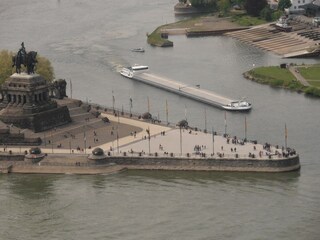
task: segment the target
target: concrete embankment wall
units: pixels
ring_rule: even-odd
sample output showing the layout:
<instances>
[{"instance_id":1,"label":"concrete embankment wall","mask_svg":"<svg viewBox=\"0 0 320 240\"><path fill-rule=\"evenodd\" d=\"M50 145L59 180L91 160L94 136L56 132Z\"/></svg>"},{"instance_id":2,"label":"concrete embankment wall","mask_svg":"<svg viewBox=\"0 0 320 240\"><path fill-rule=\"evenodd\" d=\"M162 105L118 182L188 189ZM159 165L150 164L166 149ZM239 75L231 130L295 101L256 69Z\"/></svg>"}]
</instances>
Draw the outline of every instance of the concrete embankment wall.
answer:
<instances>
[{"instance_id":1,"label":"concrete embankment wall","mask_svg":"<svg viewBox=\"0 0 320 240\"><path fill-rule=\"evenodd\" d=\"M242 30L249 29L248 27L244 27L242 28L239 27L232 29L233 28L223 29L208 31L197 31L187 30L186 32L186 36L189 37L196 37L211 36L222 35L226 33L231 32Z\"/></svg>"},{"instance_id":2,"label":"concrete embankment wall","mask_svg":"<svg viewBox=\"0 0 320 240\"><path fill-rule=\"evenodd\" d=\"M296 155L291 157L280 159L261 159L253 158L249 159L237 158L233 159L219 158L184 158L167 156L169 157L154 157L114 156L108 157L102 161L96 161L88 160L87 155L76 156L72 155L64 155L59 155L47 156L39 163L27 163L23 162L23 155L7 155L6 162L12 165L10 172L15 173L35 173L88 174L97 174L118 172L124 169L147 170L177 170L208 171L232 171L255 172L283 172L296 170L300 168L299 156Z\"/></svg>"},{"instance_id":3,"label":"concrete embankment wall","mask_svg":"<svg viewBox=\"0 0 320 240\"><path fill-rule=\"evenodd\" d=\"M129 169L152 169L175 170L196 170L219 171L242 171L265 172L274 172L291 171L296 170L300 168L299 156L293 156L293 157L281 159L268 159L264 160L258 159L224 159L222 158L212 159L198 158L200 159L170 158L145 158L131 157L127 158L115 157L109 160L118 165L125 165Z\"/></svg>"}]
</instances>

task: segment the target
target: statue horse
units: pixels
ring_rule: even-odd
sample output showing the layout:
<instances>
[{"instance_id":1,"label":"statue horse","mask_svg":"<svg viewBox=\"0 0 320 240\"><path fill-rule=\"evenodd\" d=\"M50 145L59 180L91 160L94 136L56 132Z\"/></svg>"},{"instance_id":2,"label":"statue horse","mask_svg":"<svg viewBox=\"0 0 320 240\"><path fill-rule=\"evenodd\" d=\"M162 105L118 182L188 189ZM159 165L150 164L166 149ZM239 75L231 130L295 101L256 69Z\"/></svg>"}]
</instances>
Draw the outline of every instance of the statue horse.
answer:
<instances>
[{"instance_id":1,"label":"statue horse","mask_svg":"<svg viewBox=\"0 0 320 240\"><path fill-rule=\"evenodd\" d=\"M27 73L29 74L33 74L34 72L35 66L37 62L36 58L37 54L37 52L33 51L31 51L27 53L26 60Z\"/></svg>"},{"instance_id":2,"label":"statue horse","mask_svg":"<svg viewBox=\"0 0 320 240\"><path fill-rule=\"evenodd\" d=\"M13 56L12 59L13 63L12 67L16 66L16 73L21 73L21 65L24 65L26 68L27 66L27 73L29 74L33 74L34 72L35 66L37 62L36 58L37 54L37 52L33 51L26 53L20 50L19 51L16 56Z\"/></svg>"}]
</instances>

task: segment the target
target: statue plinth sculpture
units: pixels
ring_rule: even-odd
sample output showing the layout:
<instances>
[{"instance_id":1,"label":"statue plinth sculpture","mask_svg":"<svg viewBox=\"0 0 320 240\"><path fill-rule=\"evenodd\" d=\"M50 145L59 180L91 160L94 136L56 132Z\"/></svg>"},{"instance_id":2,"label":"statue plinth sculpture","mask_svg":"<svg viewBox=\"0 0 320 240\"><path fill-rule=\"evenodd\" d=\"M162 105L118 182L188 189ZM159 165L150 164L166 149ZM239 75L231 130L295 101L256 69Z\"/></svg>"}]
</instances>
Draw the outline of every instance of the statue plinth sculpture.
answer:
<instances>
[{"instance_id":1,"label":"statue plinth sculpture","mask_svg":"<svg viewBox=\"0 0 320 240\"><path fill-rule=\"evenodd\" d=\"M1 88L3 99L0 105L0 120L8 124L13 124L22 128L28 128L36 132L42 131L53 128L57 126L65 124L71 121L69 111L66 106L62 107L58 106L56 102L49 97L49 89L51 86L42 76L34 73L36 62L36 52L32 52L26 53L23 42L20 49L14 59L14 66L16 66L16 73L12 74L9 79L7 79ZM27 72L21 72L21 65L25 64L27 68Z\"/></svg>"},{"instance_id":2,"label":"statue plinth sculpture","mask_svg":"<svg viewBox=\"0 0 320 240\"><path fill-rule=\"evenodd\" d=\"M15 56L12 57L12 61L13 61L12 67L16 66L16 73L20 74L21 72L21 65L24 65L27 69L27 74L33 74L34 72L37 61L36 59L37 53L38 52L32 51L31 51L27 53L25 49L24 42L22 42L21 45L21 47Z\"/></svg>"}]
</instances>

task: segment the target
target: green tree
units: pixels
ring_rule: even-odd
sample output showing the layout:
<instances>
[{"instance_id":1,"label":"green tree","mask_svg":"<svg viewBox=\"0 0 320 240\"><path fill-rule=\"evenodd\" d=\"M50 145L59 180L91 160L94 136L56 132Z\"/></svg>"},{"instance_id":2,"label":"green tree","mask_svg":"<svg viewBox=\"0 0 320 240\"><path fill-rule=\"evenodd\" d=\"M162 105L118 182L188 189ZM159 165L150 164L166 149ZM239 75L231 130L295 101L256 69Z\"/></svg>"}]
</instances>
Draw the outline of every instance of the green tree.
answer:
<instances>
[{"instance_id":1,"label":"green tree","mask_svg":"<svg viewBox=\"0 0 320 240\"><path fill-rule=\"evenodd\" d=\"M257 17L259 16L261 11L268 5L267 0L246 0L244 4L244 7L248 14L249 15Z\"/></svg>"},{"instance_id":2,"label":"green tree","mask_svg":"<svg viewBox=\"0 0 320 240\"><path fill-rule=\"evenodd\" d=\"M271 21L272 19L272 15L273 11L271 10L269 6L267 6L261 10L260 15L261 18L267 21Z\"/></svg>"},{"instance_id":3,"label":"green tree","mask_svg":"<svg viewBox=\"0 0 320 240\"><path fill-rule=\"evenodd\" d=\"M241 7L243 7L243 6L245 2L245 0L230 0L232 6L237 5Z\"/></svg>"},{"instance_id":4,"label":"green tree","mask_svg":"<svg viewBox=\"0 0 320 240\"><path fill-rule=\"evenodd\" d=\"M272 13L272 21L278 20L283 14L283 12L279 10L275 11Z\"/></svg>"},{"instance_id":5,"label":"green tree","mask_svg":"<svg viewBox=\"0 0 320 240\"><path fill-rule=\"evenodd\" d=\"M13 54L10 52L6 50L2 50L1 52L0 50L0 84L1 84L13 73L12 62L12 58Z\"/></svg>"},{"instance_id":6,"label":"green tree","mask_svg":"<svg viewBox=\"0 0 320 240\"><path fill-rule=\"evenodd\" d=\"M50 61L47 58L40 56L37 57L38 63L36 69L36 73L40 74L41 76L49 82L52 82L55 76L54 75L54 70L52 66Z\"/></svg>"},{"instance_id":7,"label":"green tree","mask_svg":"<svg viewBox=\"0 0 320 240\"><path fill-rule=\"evenodd\" d=\"M189 1L193 7L198 8L215 8L217 4L217 0L189 0Z\"/></svg>"},{"instance_id":8,"label":"green tree","mask_svg":"<svg viewBox=\"0 0 320 240\"><path fill-rule=\"evenodd\" d=\"M14 53L6 50L2 50L1 52L0 50L0 84L1 84L15 72L15 68L12 67L12 56L14 56ZM35 71L43 77L49 82L53 81L54 77L54 71L49 60L44 57L37 55L37 59L38 63L37 63ZM23 65L22 67L22 71L25 71L26 69Z\"/></svg>"},{"instance_id":9,"label":"green tree","mask_svg":"<svg viewBox=\"0 0 320 240\"><path fill-rule=\"evenodd\" d=\"M228 12L231 6L230 0L219 0L218 3L219 10L224 13L224 14Z\"/></svg>"},{"instance_id":10,"label":"green tree","mask_svg":"<svg viewBox=\"0 0 320 240\"><path fill-rule=\"evenodd\" d=\"M285 8L287 8L291 7L292 3L291 5L291 0L279 0L278 4L278 8L279 10L284 11Z\"/></svg>"}]
</instances>

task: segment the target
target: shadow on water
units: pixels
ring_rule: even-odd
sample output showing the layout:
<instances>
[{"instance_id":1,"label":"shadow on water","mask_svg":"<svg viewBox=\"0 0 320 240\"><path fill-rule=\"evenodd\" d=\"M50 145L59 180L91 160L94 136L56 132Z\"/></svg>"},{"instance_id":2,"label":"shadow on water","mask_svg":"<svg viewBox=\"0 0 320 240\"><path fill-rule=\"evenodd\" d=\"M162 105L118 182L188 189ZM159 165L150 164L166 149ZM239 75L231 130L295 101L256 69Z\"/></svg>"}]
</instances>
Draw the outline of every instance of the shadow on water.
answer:
<instances>
[{"instance_id":1,"label":"shadow on water","mask_svg":"<svg viewBox=\"0 0 320 240\"><path fill-rule=\"evenodd\" d=\"M218 182L222 183L235 182L240 182L261 183L266 182L291 183L296 183L300 176L300 171L287 172L283 173L268 173L246 172L210 172L200 171L202 172L194 171L167 171L155 170L151 171L143 170L132 170L125 172L121 173L120 175L125 175L125 177L153 179L156 180L168 181L169 182L177 180L185 180L200 183Z\"/></svg>"},{"instance_id":2,"label":"shadow on water","mask_svg":"<svg viewBox=\"0 0 320 240\"><path fill-rule=\"evenodd\" d=\"M52 194L52 190L54 185L54 183L59 177L56 175L46 175L42 174L32 175L27 175L21 174L23 175L17 174L19 175L8 175L8 177L7 181L9 181L11 186L10 187L10 191L15 194L23 198L31 199L35 199L48 198L49 195Z\"/></svg>"}]
</instances>

